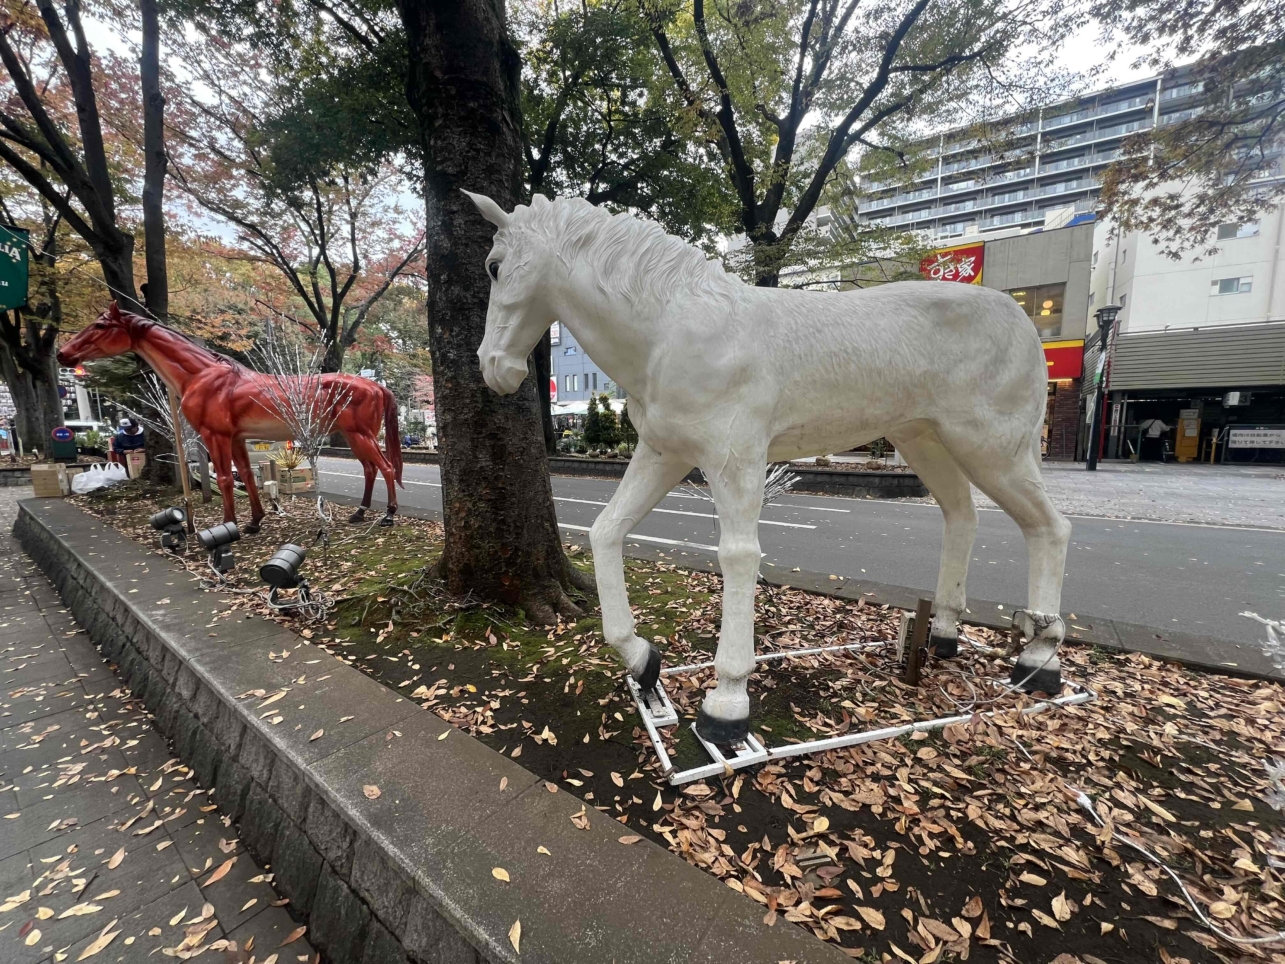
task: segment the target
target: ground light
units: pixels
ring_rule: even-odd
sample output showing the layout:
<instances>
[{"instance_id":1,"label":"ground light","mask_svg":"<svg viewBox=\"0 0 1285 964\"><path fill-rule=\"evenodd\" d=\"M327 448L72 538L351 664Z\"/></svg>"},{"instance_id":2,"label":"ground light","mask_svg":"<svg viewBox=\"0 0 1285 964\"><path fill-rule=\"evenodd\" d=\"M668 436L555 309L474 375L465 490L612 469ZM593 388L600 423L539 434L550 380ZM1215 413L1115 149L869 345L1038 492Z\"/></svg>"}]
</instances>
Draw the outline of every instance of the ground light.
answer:
<instances>
[{"instance_id":1,"label":"ground light","mask_svg":"<svg viewBox=\"0 0 1285 964\"><path fill-rule=\"evenodd\" d=\"M259 570L260 579L270 587L267 601L270 607L279 612L292 611L318 620L334 605L324 593L314 593L300 573L300 569L306 558L307 550L298 544L288 543L279 548ZM279 594L283 590L296 590L295 597L283 600Z\"/></svg>"},{"instance_id":2,"label":"ground light","mask_svg":"<svg viewBox=\"0 0 1285 964\"><path fill-rule=\"evenodd\" d=\"M235 522L227 522L198 532L197 540L209 553L209 565L221 578L235 566L235 560L230 548L231 544L240 540L241 536L240 530Z\"/></svg>"},{"instance_id":3,"label":"ground light","mask_svg":"<svg viewBox=\"0 0 1285 964\"><path fill-rule=\"evenodd\" d=\"M184 525L187 520L185 511L179 507L172 507L151 515L150 524L157 530L161 532L160 543L163 549L178 554L186 551L186 534Z\"/></svg>"}]
</instances>

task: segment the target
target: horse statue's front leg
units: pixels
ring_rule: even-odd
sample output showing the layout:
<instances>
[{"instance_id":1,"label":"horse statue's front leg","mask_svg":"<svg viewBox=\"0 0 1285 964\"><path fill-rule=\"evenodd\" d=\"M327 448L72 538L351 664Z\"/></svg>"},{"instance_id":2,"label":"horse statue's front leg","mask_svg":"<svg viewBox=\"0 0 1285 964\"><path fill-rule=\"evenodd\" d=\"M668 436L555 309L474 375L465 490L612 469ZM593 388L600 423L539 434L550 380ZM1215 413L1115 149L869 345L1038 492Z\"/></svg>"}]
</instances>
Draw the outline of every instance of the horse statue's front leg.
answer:
<instances>
[{"instance_id":1,"label":"horse statue's front leg","mask_svg":"<svg viewBox=\"0 0 1285 964\"><path fill-rule=\"evenodd\" d=\"M590 534L605 639L620 655L630 673L644 692L652 690L658 683L661 665L660 653L654 646L637 636L624 576L623 541L629 531L690 471L690 464L659 453L644 441L640 441L620 485L607 506L594 522Z\"/></svg>"},{"instance_id":2,"label":"horse statue's front leg","mask_svg":"<svg viewBox=\"0 0 1285 964\"><path fill-rule=\"evenodd\" d=\"M704 697L696 723L697 733L710 743L731 744L744 741L749 734L750 704L746 685L755 665L754 640L754 607L761 555L758 530L766 473L766 455L762 452L757 458L731 460L718 471L704 470L709 479L720 522L718 556L723 579L722 624L715 660L717 686Z\"/></svg>"}]
</instances>

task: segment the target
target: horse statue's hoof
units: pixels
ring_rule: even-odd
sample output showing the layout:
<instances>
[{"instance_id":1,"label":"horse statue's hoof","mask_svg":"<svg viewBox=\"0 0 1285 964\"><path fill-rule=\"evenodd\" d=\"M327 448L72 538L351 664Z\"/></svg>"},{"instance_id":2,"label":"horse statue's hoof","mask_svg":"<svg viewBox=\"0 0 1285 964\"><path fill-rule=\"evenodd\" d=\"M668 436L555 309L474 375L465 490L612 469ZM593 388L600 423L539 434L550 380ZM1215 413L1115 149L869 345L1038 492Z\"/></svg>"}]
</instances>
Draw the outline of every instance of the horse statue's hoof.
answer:
<instances>
[{"instance_id":1,"label":"horse statue's hoof","mask_svg":"<svg viewBox=\"0 0 1285 964\"><path fill-rule=\"evenodd\" d=\"M749 719L725 720L707 714L702 706L698 711L695 727L697 734L708 743L719 745L732 745L745 742L749 735Z\"/></svg>"},{"instance_id":2,"label":"horse statue's hoof","mask_svg":"<svg viewBox=\"0 0 1285 964\"><path fill-rule=\"evenodd\" d=\"M958 636L937 636L930 636L929 647L933 655L937 658L944 659L955 658L958 654Z\"/></svg>"},{"instance_id":3,"label":"horse statue's hoof","mask_svg":"<svg viewBox=\"0 0 1285 964\"><path fill-rule=\"evenodd\" d=\"M251 535L259 533L261 529L261 527L258 521L251 521L243 526L240 526L241 533Z\"/></svg>"},{"instance_id":4,"label":"horse statue's hoof","mask_svg":"<svg viewBox=\"0 0 1285 964\"><path fill-rule=\"evenodd\" d=\"M378 523L379 527L390 528L394 526L394 515L390 513L384 516Z\"/></svg>"},{"instance_id":5,"label":"horse statue's hoof","mask_svg":"<svg viewBox=\"0 0 1285 964\"><path fill-rule=\"evenodd\" d=\"M1060 672L1060 661L1056 654L1041 653L1033 647L1028 647L1019 657L1010 675L1010 684L1029 694L1042 692L1055 697L1060 694L1062 687L1062 680Z\"/></svg>"},{"instance_id":6,"label":"horse statue's hoof","mask_svg":"<svg viewBox=\"0 0 1285 964\"><path fill-rule=\"evenodd\" d=\"M660 654L654 645L649 645L646 667L641 673L635 676L635 682L642 693L648 693L655 689L659 681L662 663Z\"/></svg>"},{"instance_id":7,"label":"horse statue's hoof","mask_svg":"<svg viewBox=\"0 0 1285 964\"><path fill-rule=\"evenodd\" d=\"M364 507L360 507L350 515L347 521L351 524L356 524L361 523L364 519L366 508Z\"/></svg>"}]
</instances>

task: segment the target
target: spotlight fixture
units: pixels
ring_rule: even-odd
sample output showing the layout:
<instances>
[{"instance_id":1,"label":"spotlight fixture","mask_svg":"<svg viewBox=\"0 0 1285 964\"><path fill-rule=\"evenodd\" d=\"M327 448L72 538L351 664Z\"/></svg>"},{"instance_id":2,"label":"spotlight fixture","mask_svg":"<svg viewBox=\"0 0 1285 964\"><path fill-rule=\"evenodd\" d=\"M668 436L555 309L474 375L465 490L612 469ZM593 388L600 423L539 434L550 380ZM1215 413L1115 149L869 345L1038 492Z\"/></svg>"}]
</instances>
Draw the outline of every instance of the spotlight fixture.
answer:
<instances>
[{"instance_id":1,"label":"spotlight fixture","mask_svg":"<svg viewBox=\"0 0 1285 964\"><path fill-rule=\"evenodd\" d=\"M260 579L275 590L296 588L304 581L300 576L298 570L306 558L306 550L301 546L289 543L280 547L260 569Z\"/></svg>"},{"instance_id":2,"label":"spotlight fixture","mask_svg":"<svg viewBox=\"0 0 1285 964\"><path fill-rule=\"evenodd\" d=\"M241 538L240 530L235 522L226 522L196 533L199 543L210 553L209 563L212 569L221 576L232 569L236 563L229 546Z\"/></svg>"},{"instance_id":3,"label":"spotlight fixture","mask_svg":"<svg viewBox=\"0 0 1285 964\"><path fill-rule=\"evenodd\" d=\"M176 553L180 553L186 550L186 533L184 527L186 520L186 515L183 509L178 507L172 507L151 515L150 524L157 530L161 532L160 543L163 549Z\"/></svg>"}]
</instances>

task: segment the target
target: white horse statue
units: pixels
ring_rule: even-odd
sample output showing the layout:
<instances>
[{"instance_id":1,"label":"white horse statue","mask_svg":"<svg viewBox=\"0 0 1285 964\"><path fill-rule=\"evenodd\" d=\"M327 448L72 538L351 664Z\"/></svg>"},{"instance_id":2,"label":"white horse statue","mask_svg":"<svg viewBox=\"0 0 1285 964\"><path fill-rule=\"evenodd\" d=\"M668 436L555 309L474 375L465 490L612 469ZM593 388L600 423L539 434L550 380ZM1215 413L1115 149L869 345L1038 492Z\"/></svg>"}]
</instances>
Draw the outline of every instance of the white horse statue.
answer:
<instances>
[{"instance_id":1,"label":"white horse statue","mask_svg":"<svg viewBox=\"0 0 1285 964\"><path fill-rule=\"evenodd\" d=\"M485 336L478 352L486 384L501 395L515 392L528 374L528 357L551 322L561 320L609 377L626 389L640 441L619 489L590 530L605 636L644 691L655 687L661 655L636 633L623 571L623 538L696 465L708 479L721 524L718 557L724 581L721 631L715 662L718 685L703 698L696 729L709 742L731 744L744 740L749 724L748 678L754 667L754 598L761 556L758 527L767 463L850 449L880 437L889 438L934 496L944 514L944 534L930 643L938 656L955 656L969 559L977 524L969 482L993 499L1022 528L1029 554L1028 607L1014 621L1029 642L1017 661L1012 682L1028 691L1060 692L1058 649L1066 630L1058 611L1070 525L1048 500L1040 473L1040 436L1046 401L1046 364L1036 330L1009 294L966 284L907 282L838 294L749 287L693 247L651 223L598 208L581 199L535 199L507 214L489 197L469 194L483 216L499 229L485 264L492 281Z\"/></svg>"}]
</instances>

